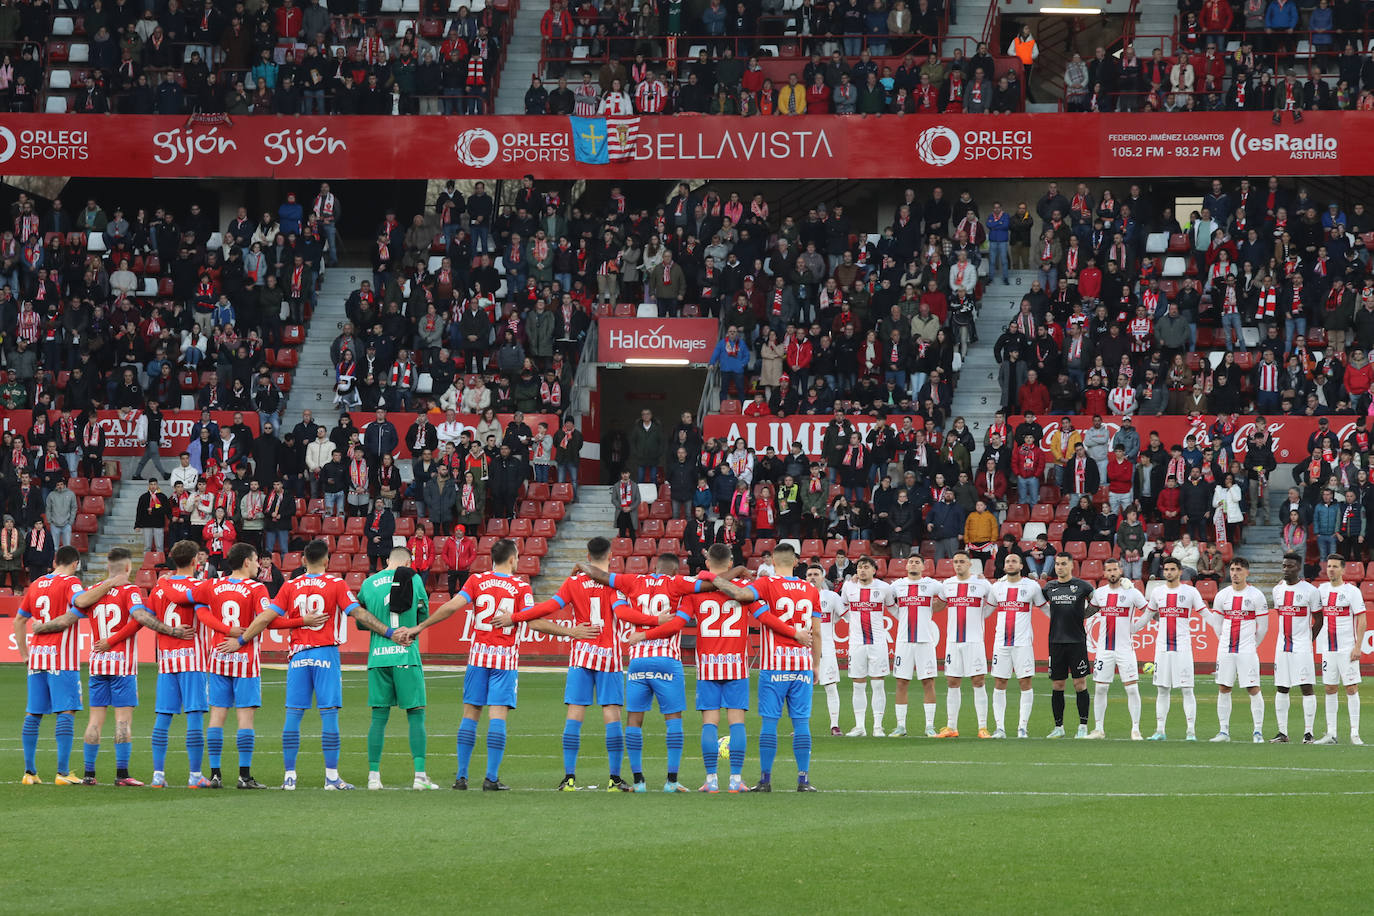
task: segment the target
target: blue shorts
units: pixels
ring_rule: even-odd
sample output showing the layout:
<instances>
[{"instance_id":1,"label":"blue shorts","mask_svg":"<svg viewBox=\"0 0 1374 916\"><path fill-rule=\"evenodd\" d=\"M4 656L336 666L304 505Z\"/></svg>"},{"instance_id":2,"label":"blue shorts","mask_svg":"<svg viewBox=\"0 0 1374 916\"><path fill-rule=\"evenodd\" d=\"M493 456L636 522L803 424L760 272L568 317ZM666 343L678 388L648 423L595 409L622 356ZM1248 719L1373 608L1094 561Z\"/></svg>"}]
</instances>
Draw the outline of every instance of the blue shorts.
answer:
<instances>
[{"instance_id":1,"label":"blue shorts","mask_svg":"<svg viewBox=\"0 0 1374 916\"><path fill-rule=\"evenodd\" d=\"M98 674L89 676L90 705L92 709L107 707L138 707L138 692L137 677L132 675L115 675Z\"/></svg>"},{"instance_id":2,"label":"blue shorts","mask_svg":"<svg viewBox=\"0 0 1374 916\"><path fill-rule=\"evenodd\" d=\"M760 717L767 719L781 719L785 704L789 716L794 719L810 719L812 705L812 671L761 671L759 676L758 703Z\"/></svg>"},{"instance_id":3,"label":"blue shorts","mask_svg":"<svg viewBox=\"0 0 1374 916\"><path fill-rule=\"evenodd\" d=\"M685 678L680 660L659 657L632 660L629 665L626 709L630 712L644 713L651 710L654 700L658 701L660 712L665 715L679 713L686 709Z\"/></svg>"},{"instance_id":4,"label":"blue shorts","mask_svg":"<svg viewBox=\"0 0 1374 916\"><path fill-rule=\"evenodd\" d=\"M700 711L726 709L749 710L749 678L741 678L721 681L700 680L697 682L696 697L696 709Z\"/></svg>"},{"instance_id":5,"label":"blue shorts","mask_svg":"<svg viewBox=\"0 0 1374 916\"><path fill-rule=\"evenodd\" d=\"M171 673L159 673L157 679L155 709L155 713L172 715L194 712L205 712L209 709L207 686L205 673L200 671L188 671Z\"/></svg>"},{"instance_id":6,"label":"blue shorts","mask_svg":"<svg viewBox=\"0 0 1374 916\"><path fill-rule=\"evenodd\" d=\"M285 707L293 709L310 709L313 701L321 709L338 708L342 706L342 678L340 654L337 646L323 646L301 650L291 656L287 669Z\"/></svg>"},{"instance_id":7,"label":"blue shorts","mask_svg":"<svg viewBox=\"0 0 1374 916\"><path fill-rule=\"evenodd\" d=\"M518 670L468 665L465 671L463 689L463 703L479 707L490 706L505 706L514 709L517 705L518 683Z\"/></svg>"},{"instance_id":8,"label":"blue shorts","mask_svg":"<svg viewBox=\"0 0 1374 916\"><path fill-rule=\"evenodd\" d=\"M38 715L83 710L80 671L69 670L67 671L36 671L28 673L28 688L27 713Z\"/></svg>"},{"instance_id":9,"label":"blue shorts","mask_svg":"<svg viewBox=\"0 0 1374 916\"><path fill-rule=\"evenodd\" d=\"M261 706L261 677L236 677L213 673L206 673L208 688L208 701L210 706L224 708L256 708Z\"/></svg>"},{"instance_id":10,"label":"blue shorts","mask_svg":"<svg viewBox=\"0 0 1374 916\"><path fill-rule=\"evenodd\" d=\"M583 667L569 667L568 672L564 700L566 705L590 706L598 703L602 706L616 705L623 706L625 702L625 682L623 673L598 671Z\"/></svg>"}]
</instances>

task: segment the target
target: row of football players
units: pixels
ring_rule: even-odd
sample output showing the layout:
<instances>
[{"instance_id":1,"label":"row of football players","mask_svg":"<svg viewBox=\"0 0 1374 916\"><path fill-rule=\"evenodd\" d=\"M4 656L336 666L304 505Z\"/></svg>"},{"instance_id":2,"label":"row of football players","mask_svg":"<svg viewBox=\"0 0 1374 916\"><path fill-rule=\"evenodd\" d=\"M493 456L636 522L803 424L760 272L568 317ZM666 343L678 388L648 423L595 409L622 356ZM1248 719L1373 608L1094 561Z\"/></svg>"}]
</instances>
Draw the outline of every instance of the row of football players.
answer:
<instances>
[{"instance_id":1,"label":"row of football players","mask_svg":"<svg viewBox=\"0 0 1374 916\"><path fill-rule=\"evenodd\" d=\"M729 743L732 791L743 791L744 715L749 706L748 635L751 619L765 634L758 705L765 724L759 738L761 777L753 789L770 792L779 718L790 715L800 791L813 791L809 778L812 652L811 627L821 604L816 586L790 576L797 559L785 549L774 556L779 576L753 582L725 580L731 554L723 547L708 554L709 570L694 580L676 576L676 558L660 558L655 576L617 576L607 572L610 541L596 537L588 543L588 562L547 601L535 605L527 583L513 575L519 555L514 541L502 540L492 548L493 571L472 577L461 592L430 615L424 590L409 569L406 548L393 549L387 568L366 580L356 597L339 578L327 574L328 546L314 541L304 551L306 574L287 583L273 599L256 579L257 553L250 544L236 544L228 554L230 577L194 580L196 544L179 541L168 554L176 571L160 580L146 597L128 581L129 556L120 550L110 553L110 578L87 590L76 575L81 557L67 547L58 551L54 572L29 586L14 629L29 666L28 698L23 730L26 784L38 784L36 753L42 716L56 717L57 785L94 784L101 728L110 707L116 715L116 784L141 785L130 773L133 710L138 706L136 635L141 627L156 632L158 672L152 786L165 788L168 733L174 715L186 715L188 788L219 788L227 714L236 712L239 789L266 788L252 776L255 710L261 705L260 635L270 626L290 630L282 789L295 789L302 716L313 705L320 709L326 789L352 789L339 773L339 711L343 699L340 657L348 617L373 634L368 657L368 689L373 718L368 741L369 788L382 788L380 762L387 711L398 706L408 714L415 789L438 788L425 772L425 686L416 636L470 604L473 636L456 745L459 764L453 788L465 790L481 712L488 712L486 790L507 789L499 778L508 715L517 705L521 623L571 640L560 790L580 790L575 774L586 707L602 706L612 791L646 791L642 770L642 719L655 701L668 720L669 769L664 791L678 792L685 690L679 632L690 621L698 631L697 707L702 713L702 748L708 776L702 791L718 791L717 754ZM90 616L92 631L90 707L82 777L69 770L75 714L82 709L78 622ZM627 679L619 621L635 624ZM717 737L722 709L730 729L730 743ZM620 766L628 751L634 781L623 780ZM621 728L621 708L628 706L628 728ZM571 617L568 626L540 618ZM210 774L201 772L208 749ZM24 631L34 621L32 644Z\"/></svg>"},{"instance_id":2,"label":"row of football players","mask_svg":"<svg viewBox=\"0 0 1374 916\"><path fill-rule=\"evenodd\" d=\"M1078 695L1079 738L1103 738L1109 685L1119 676L1127 693L1132 739L1143 740L1134 634L1157 620L1153 669L1158 725L1149 740L1163 740L1173 690L1182 691L1187 740L1196 740L1196 701L1194 693L1193 622L1208 624L1217 635L1218 742L1229 741L1233 688L1249 693L1254 743L1262 742L1266 702L1260 690L1259 647L1267 636L1273 607L1279 628L1273 657L1277 729L1272 742L1288 742L1290 690L1298 687L1303 697L1303 743L1336 744L1340 689L1346 693L1351 743L1360 744L1360 648L1364 639L1365 605L1358 587L1343 581L1344 559L1335 554L1326 560L1327 581L1315 586L1302 578L1302 558L1290 553L1283 560L1283 579L1272 588L1272 603L1250 582L1248 561L1237 556L1229 566L1230 581L1208 605L1194 586L1181 582L1181 564L1169 558L1163 564L1164 582L1146 596L1127 579L1113 559L1105 563L1106 584L1096 588L1074 577L1068 557L1057 558L1054 578L1043 586L1023 575L1019 557L1008 557L1004 577L993 582L976 575L967 553L954 556L955 576L940 582L925 575L921 557L908 558L908 576L887 584L875 578L876 564L866 556L857 562L855 575L833 592L822 592L821 658L817 679L826 689L832 735L840 735L834 622L843 614L848 625L848 672L853 685L854 737L866 736L868 699L871 691L874 735L885 735L886 676L897 676L895 737L906 735L908 685L915 678L923 687L926 736L958 737L962 679L971 680L979 738L1005 738L1010 730L1006 719L1007 685L1015 678L1021 687L1017 737L1026 738L1034 697L1033 611L1049 615L1050 670L1055 728L1048 738L1063 737L1064 688L1071 677ZM948 686L946 727L936 732L937 614L946 612L944 671ZM996 614L991 667L994 730L987 730L985 618ZM1314 648L1319 653L1326 700L1326 734L1320 739L1313 737L1316 710ZM1103 617L1100 644L1090 666L1085 620L1095 615ZM1090 701L1086 686L1090 667L1096 685L1096 729L1087 730ZM895 645L889 643L887 622L896 617Z\"/></svg>"}]
</instances>

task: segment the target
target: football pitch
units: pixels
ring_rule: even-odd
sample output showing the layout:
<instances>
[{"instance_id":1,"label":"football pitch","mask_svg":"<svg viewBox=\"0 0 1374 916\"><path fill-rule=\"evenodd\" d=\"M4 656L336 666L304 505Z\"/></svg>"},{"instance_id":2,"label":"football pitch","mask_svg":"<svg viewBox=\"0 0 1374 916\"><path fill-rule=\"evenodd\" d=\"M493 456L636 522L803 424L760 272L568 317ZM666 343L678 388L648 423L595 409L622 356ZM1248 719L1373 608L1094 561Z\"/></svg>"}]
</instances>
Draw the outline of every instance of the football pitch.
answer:
<instances>
[{"instance_id":1,"label":"football pitch","mask_svg":"<svg viewBox=\"0 0 1374 916\"><path fill-rule=\"evenodd\" d=\"M54 725L45 716L39 747L40 787L20 786L24 670L9 664L0 669L0 704L8 713L0 730L1 912L166 912L192 907L219 912L437 911L441 908L514 912L891 912L903 909L965 913L1368 912L1374 887L1374 748L1251 745L1249 703L1237 701L1231 731L1247 743L1216 744L1215 690L1200 678L1197 744L1184 744L1181 699L1174 697L1168 743L1131 743L1125 695L1114 687L1104 742L1042 740L1052 725L1048 681L1039 674L1031 741L830 738L823 692L815 692L813 795L796 794L788 721L782 720L772 795L663 795L663 719L654 712L645 721L647 795L551 792L561 776L562 675L523 673L502 775L512 793L452 792L462 672L430 671L428 771L444 790L413 793L404 713L393 711L382 769L388 792L366 792L366 673L346 671L341 772L359 791L324 793L318 715L306 714L296 793L113 788L112 716L99 760L100 787L54 787ZM253 769L260 782L279 784L284 671L266 670ZM154 671L143 666L132 775L149 779ZM606 786L601 718L591 709L582 739L578 781ZM689 708L681 781L694 789L702 783L698 715ZM183 720L173 723L168 758L168 782L185 785ZM756 781L758 720L751 715L745 778ZM1154 730L1154 689L1144 684L1142 730ZM225 776L236 775L232 716L226 729ZM472 760L476 786L485 766L485 722ZM80 770L85 713L78 714L72 768ZM841 682L842 728L851 727L849 683ZM1271 687L1266 679L1266 738L1275 730ZM962 734L976 732L966 687ZM924 730L918 691L907 727ZM1290 720L1300 734L1302 707L1295 694ZM1374 688L1365 687L1364 707L1374 717ZM891 681L886 726L893 726Z\"/></svg>"}]
</instances>

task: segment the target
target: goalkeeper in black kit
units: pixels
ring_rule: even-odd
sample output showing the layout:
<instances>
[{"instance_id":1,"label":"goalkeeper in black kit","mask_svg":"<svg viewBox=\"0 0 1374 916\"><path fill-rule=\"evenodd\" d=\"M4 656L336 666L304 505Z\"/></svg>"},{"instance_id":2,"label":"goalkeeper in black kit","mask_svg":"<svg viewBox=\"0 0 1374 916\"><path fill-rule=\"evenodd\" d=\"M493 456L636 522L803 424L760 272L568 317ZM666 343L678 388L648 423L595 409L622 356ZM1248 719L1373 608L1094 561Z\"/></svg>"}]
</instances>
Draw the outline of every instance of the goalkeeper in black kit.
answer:
<instances>
[{"instance_id":1,"label":"goalkeeper in black kit","mask_svg":"<svg viewBox=\"0 0 1374 916\"><path fill-rule=\"evenodd\" d=\"M1090 701L1086 680L1090 670L1084 621L1094 612L1089 603L1093 588L1088 582L1072 576L1073 560L1063 553L1056 556L1054 564L1055 578L1042 586L1050 619L1049 646L1052 705L1055 727L1047 738L1063 738L1066 734L1063 724L1065 708L1065 680L1072 678L1075 689L1079 724L1075 738L1087 738Z\"/></svg>"}]
</instances>

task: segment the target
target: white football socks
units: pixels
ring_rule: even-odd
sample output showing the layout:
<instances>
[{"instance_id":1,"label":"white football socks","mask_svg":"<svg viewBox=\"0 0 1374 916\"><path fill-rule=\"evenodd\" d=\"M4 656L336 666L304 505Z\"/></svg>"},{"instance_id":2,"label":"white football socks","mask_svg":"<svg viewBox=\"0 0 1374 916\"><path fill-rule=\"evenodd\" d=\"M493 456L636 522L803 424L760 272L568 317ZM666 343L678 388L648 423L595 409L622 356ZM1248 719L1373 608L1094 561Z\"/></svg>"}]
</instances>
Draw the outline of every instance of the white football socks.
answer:
<instances>
[{"instance_id":1,"label":"white football socks","mask_svg":"<svg viewBox=\"0 0 1374 916\"><path fill-rule=\"evenodd\" d=\"M985 687L975 686L973 689L975 710L978 723L978 728L981 730L986 729L988 714L988 699Z\"/></svg>"},{"instance_id":2,"label":"white football socks","mask_svg":"<svg viewBox=\"0 0 1374 916\"><path fill-rule=\"evenodd\" d=\"M1019 725L1019 730L1027 730L1028 728L1034 702L1034 691L1030 688L1024 688L1020 694Z\"/></svg>"},{"instance_id":3,"label":"white football socks","mask_svg":"<svg viewBox=\"0 0 1374 916\"><path fill-rule=\"evenodd\" d=\"M836 684L827 684L825 688L826 701L830 719L831 729L839 727L840 706L838 687Z\"/></svg>"},{"instance_id":4,"label":"white football socks","mask_svg":"<svg viewBox=\"0 0 1374 916\"><path fill-rule=\"evenodd\" d=\"M1107 703L1110 685L1103 683L1096 684L1095 701L1095 713L1096 729L1099 731L1105 731L1105 719Z\"/></svg>"},{"instance_id":5,"label":"white football socks","mask_svg":"<svg viewBox=\"0 0 1374 916\"><path fill-rule=\"evenodd\" d=\"M954 731L958 731L958 722L962 699L961 689L956 687L947 687L947 727Z\"/></svg>"},{"instance_id":6,"label":"white football socks","mask_svg":"<svg viewBox=\"0 0 1374 916\"><path fill-rule=\"evenodd\" d=\"M1195 733L1197 710L1197 703L1195 694L1193 688L1189 687L1181 688L1185 718L1187 734L1191 735Z\"/></svg>"},{"instance_id":7,"label":"white football socks","mask_svg":"<svg viewBox=\"0 0 1374 916\"><path fill-rule=\"evenodd\" d=\"M1317 707L1317 699L1315 693L1310 695L1303 695L1302 701L1304 724L1304 735L1313 733L1314 726Z\"/></svg>"},{"instance_id":8,"label":"white football socks","mask_svg":"<svg viewBox=\"0 0 1374 916\"><path fill-rule=\"evenodd\" d=\"M1157 689L1156 705L1157 731L1161 733L1165 732L1167 720L1171 705L1171 690L1161 687Z\"/></svg>"},{"instance_id":9,"label":"white football socks","mask_svg":"<svg viewBox=\"0 0 1374 916\"><path fill-rule=\"evenodd\" d=\"M1339 693L1327 693L1325 696L1325 706L1327 730L1326 734L1332 737L1337 735L1339 703Z\"/></svg>"},{"instance_id":10,"label":"white football socks","mask_svg":"<svg viewBox=\"0 0 1374 916\"><path fill-rule=\"evenodd\" d=\"M1265 700L1262 692L1256 692L1250 696L1250 704L1252 717L1253 731L1262 733L1265 714Z\"/></svg>"},{"instance_id":11,"label":"white football socks","mask_svg":"<svg viewBox=\"0 0 1374 916\"><path fill-rule=\"evenodd\" d=\"M1005 688L993 688L992 705L994 721L996 729L1004 729L1004 724L1006 705L1006 692Z\"/></svg>"},{"instance_id":12,"label":"white football socks","mask_svg":"<svg viewBox=\"0 0 1374 916\"><path fill-rule=\"evenodd\" d=\"M898 728L905 728L906 724L908 708L908 704L904 703L894 703L894 707L896 719L896 724Z\"/></svg>"},{"instance_id":13,"label":"white football socks","mask_svg":"<svg viewBox=\"0 0 1374 916\"><path fill-rule=\"evenodd\" d=\"M886 689L884 680L870 680L872 692L873 724L875 729L883 727L886 708Z\"/></svg>"},{"instance_id":14,"label":"white football socks","mask_svg":"<svg viewBox=\"0 0 1374 916\"><path fill-rule=\"evenodd\" d=\"M1288 731L1289 715L1291 698L1288 692L1282 691L1276 691L1275 698L1275 710L1278 734L1287 735Z\"/></svg>"},{"instance_id":15,"label":"white football socks","mask_svg":"<svg viewBox=\"0 0 1374 916\"><path fill-rule=\"evenodd\" d=\"M1138 683L1124 686L1128 701L1128 708L1132 724L1132 728L1138 730L1139 726L1142 706Z\"/></svg>"},{"instance_id":16,"label":"white football socks","mask_svg":"<svg viewBox=\"0 0 1374 916\"><path fill-rule=\"evenodd\" d=\"M1217 707L1219 726L1219 732L1229 734L1229 725L1232 708L1232 695L1228 692L1219 692L1217 699Z\"/></svg>"},{"instance_id":17,"label":"white football socks","mask_svg":"<svg viewBox=\"0 0 1374 916\"><path fill-rule=\"evenodd\" d=\"M860 729L866 729L867 709L867 695L865 683L855 681L852 687L852 702L855 722L855 726Z\"/></svg>"}]
</instances>

